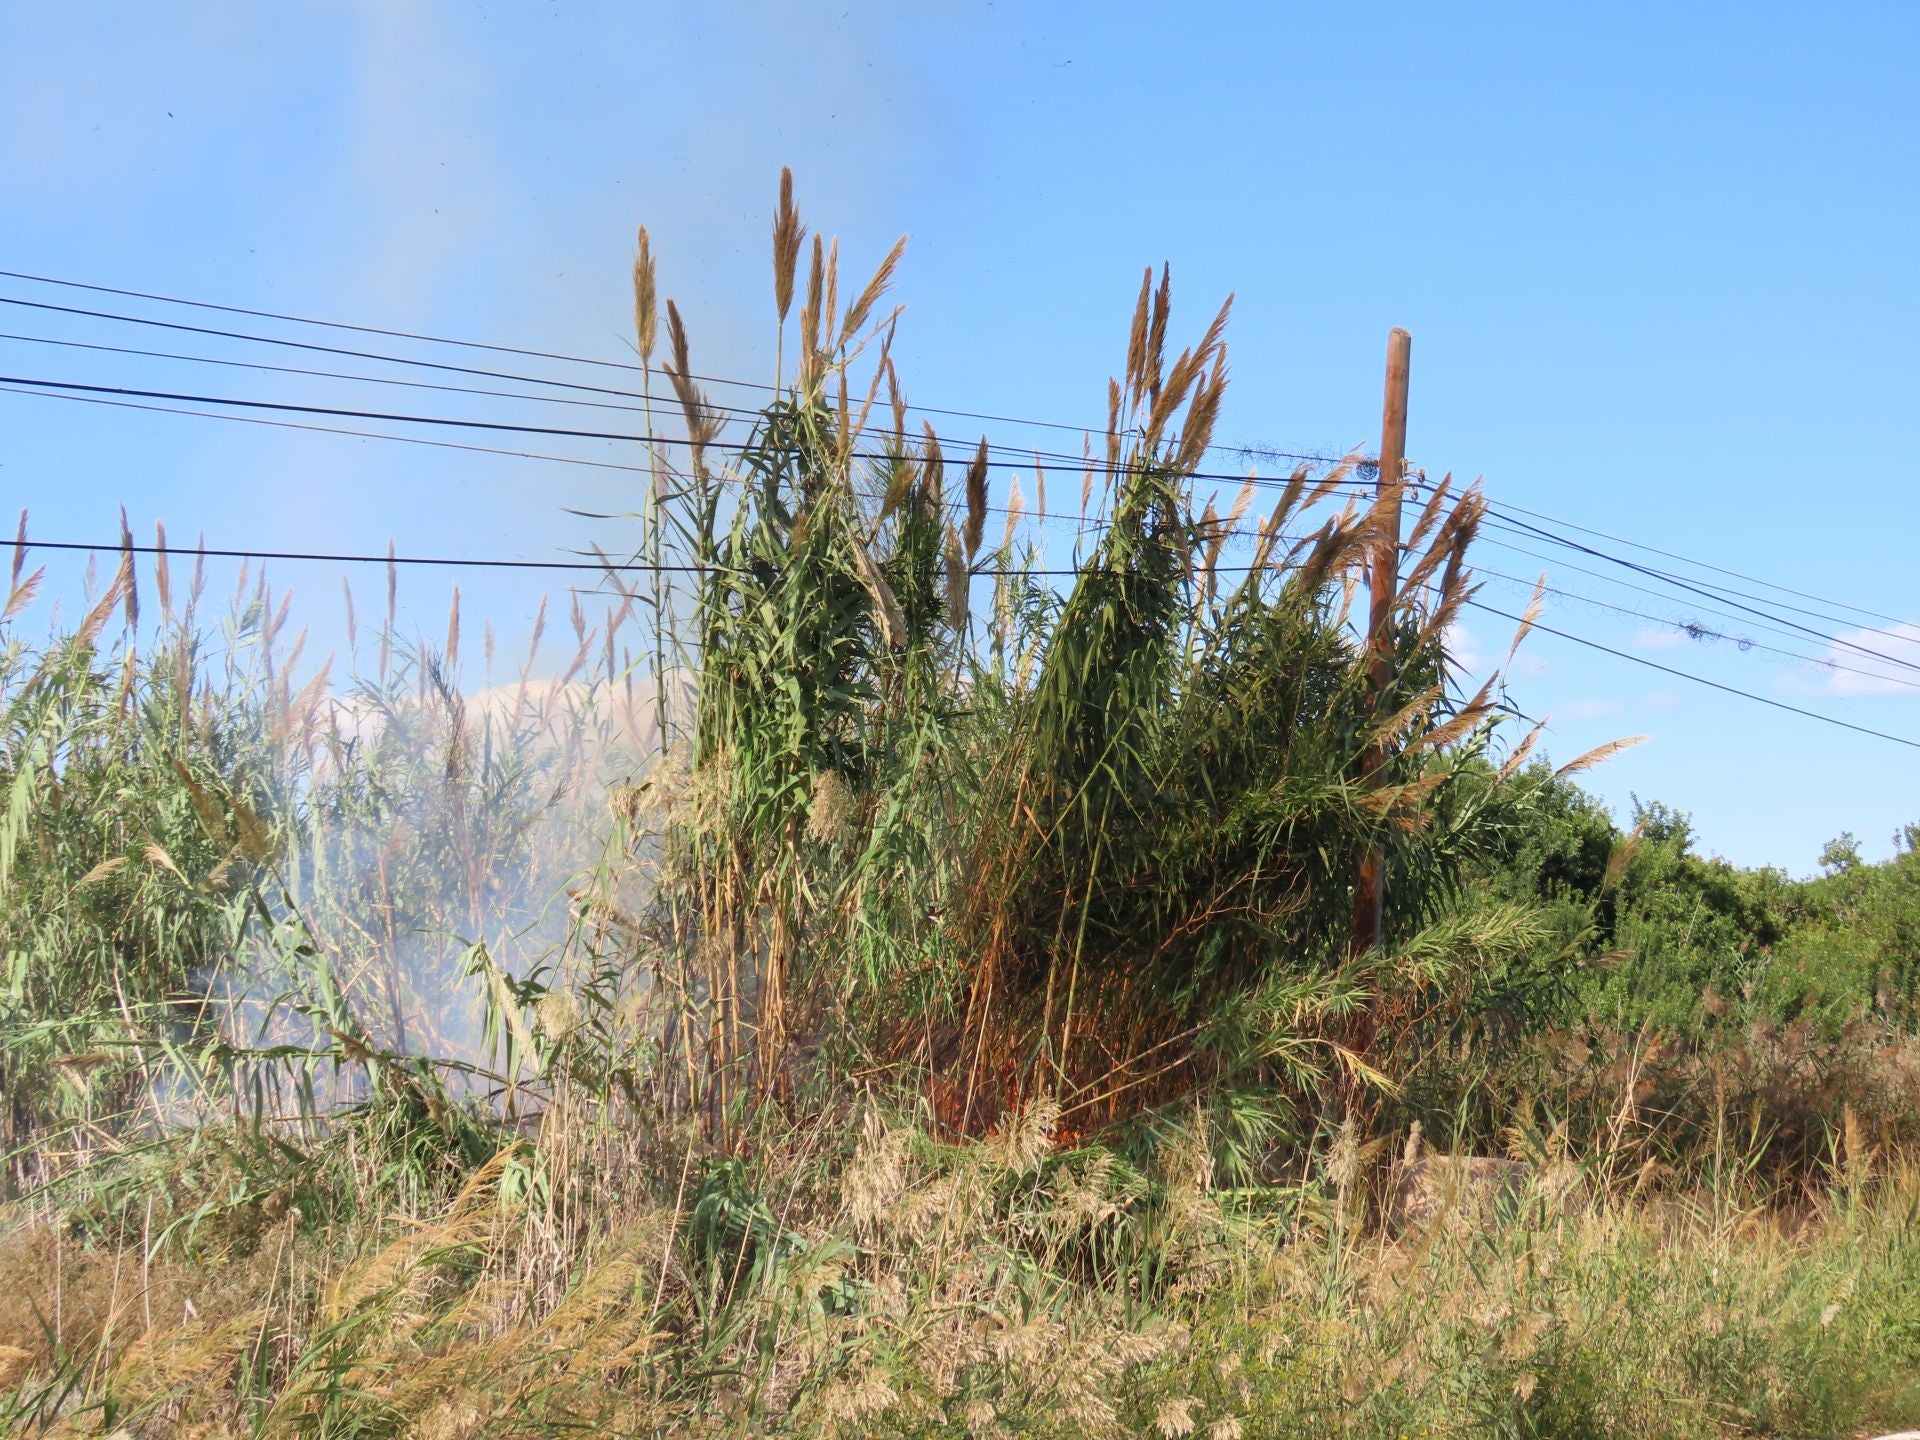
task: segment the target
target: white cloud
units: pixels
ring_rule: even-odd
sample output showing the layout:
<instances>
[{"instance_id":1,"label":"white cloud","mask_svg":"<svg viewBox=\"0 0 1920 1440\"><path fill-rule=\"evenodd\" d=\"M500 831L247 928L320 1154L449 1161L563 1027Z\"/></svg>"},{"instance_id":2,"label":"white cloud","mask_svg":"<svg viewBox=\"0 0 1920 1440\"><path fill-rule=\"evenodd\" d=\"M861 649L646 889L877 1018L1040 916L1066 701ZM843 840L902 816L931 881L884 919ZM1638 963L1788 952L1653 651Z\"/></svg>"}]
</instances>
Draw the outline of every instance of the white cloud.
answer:
<instances>
[{"instance_id":1,"label":"white cloud","mask_svg":"<svg viewBox=\"0 0 1920 1440\"><path fill-rule=\"evenodd\" d=\"M1488 659L1482 652L1475 636L1465 624L1456 620L1447 627L1443 640L1446 652L1460 671L1471 674L1477 674L1485 668Z\"/></svg>"},{"instance_id":2,"label":"white cloud","mask_svg":"<svg viewBox=\"0 0 1920 1440\"><path fill-rule=\"evenodd\" d=\"M1920 668L1920 625L1905 622L1883 629L1860 629L1845 633L1829 646L1824 660L1834 668L1828 669L1825 688L1831 694L1852 697L1897 694L1914 694L1920 679Z\"/></svg>"}]
</instances>

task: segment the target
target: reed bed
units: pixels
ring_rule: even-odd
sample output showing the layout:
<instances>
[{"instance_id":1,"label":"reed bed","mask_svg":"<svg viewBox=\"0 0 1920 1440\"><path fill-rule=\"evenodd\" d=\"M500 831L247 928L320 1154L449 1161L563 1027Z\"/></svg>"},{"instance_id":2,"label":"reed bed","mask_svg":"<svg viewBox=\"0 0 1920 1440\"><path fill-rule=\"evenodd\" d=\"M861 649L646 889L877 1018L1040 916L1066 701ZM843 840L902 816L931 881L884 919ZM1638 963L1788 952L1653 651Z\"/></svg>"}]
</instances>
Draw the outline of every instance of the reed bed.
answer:
<instances>
[{"instance_id":1,"label":"reed bed","mask_svg":"<svg viewBox=\"0 0 1920 1440\"><path fill-rule=\"evenodd\" d=\"M892 358L897 245L843 305L837 244L808 234L783 176L772 239L779 393L742 433L709 404L644 228L633 261L635 344L666 381L648 426L637 585L609 564L601 595L569 604L561 664L540 666L544 604L526 657L477 687L457 590L443 641L404 641L390 572L384 614L336 667L305 659L287 595L246 574L216 625L190 551L120 562L75 627L24 640L38 582L17 548L0 665L0 932L0 1140L5 1147L0 1416L21 1434L310 1436L628 1434L1829 1435L1915 1413L1920 1188L1892 1107L1833 1088L1782 1147L1719 1081L1686 1125L1658 1042L1644 1035L1575 1078L1536 1015L1607 924L1639 843L1607 841L1591 894L1548 906L1490 885L1519 817L1561 793L1501 731L1498 678L1465 692L1447 654L1483 504L1446 482L1413 522L1391 621L1396 687L1374 692L1350 616L1385 506L1342 503L1352 466L1202 499L1195 482L1224 402L1228 307L1177 351L1169 277L1144 276L1101 435L1078 466L1038 467L1032 516L1016 491L995 544L987 441L952 458L912 414ZM1506 1153L1513 1185L1401 1215L1415 1121L1452 1150ZM1356 857L1377 848L1391 876L1386 942L1356 955L1347 940ZM1078 542L1065 560L1040 539L1048 492L1078 495Z\"/></svg>"}]
</instances>

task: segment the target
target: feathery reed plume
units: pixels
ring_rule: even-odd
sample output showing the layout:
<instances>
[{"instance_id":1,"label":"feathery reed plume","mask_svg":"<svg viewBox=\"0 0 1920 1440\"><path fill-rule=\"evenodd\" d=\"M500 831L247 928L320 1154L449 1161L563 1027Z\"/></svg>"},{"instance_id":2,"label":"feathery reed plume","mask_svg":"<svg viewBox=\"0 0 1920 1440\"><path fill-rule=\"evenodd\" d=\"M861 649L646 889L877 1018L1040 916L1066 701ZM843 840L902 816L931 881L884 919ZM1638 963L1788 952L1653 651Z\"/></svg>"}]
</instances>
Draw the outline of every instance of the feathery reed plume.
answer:
<instances>
[{"instance_id":1,"label":"feathery reed plume","mask_svg":"<svg viewBox=\"0 0 1920 1440\"><path fill-rule=\"evenodd\" d=\"M1106 464L1109 476L1117 469L1122 451L1121 411L1123 400L1122 387L1118 381L1108 378L1108 418L1106 436Z\"/></svg>"},{"instance_id":2,"label":"feathery reed plume","mask_svg":"<svg viewBox=\"0 0 1920 1440\"><path fill-rule=\"evenodd\" d=\"M1162 372L1166 336L1170 313L1170 264L1163 263L1161 282L1154 298L1146 344L1143 354L1142 377L1149 407L1157 403L1162 383Z\"/></svg>"},{"instance_id":3,"label":"feathery reed plume","mask_svg":"<svg viewBox=\"0 0 1920 1440\"><path fill-rule=\"evenodd\" d=\"M1419 551L1425 543L1429 534L1441 519L1444 505L1451 492L1453 476L1449 473L1435 488L1405 543L1405 548L1409 553Z\"/></svg>"},{"instance_id":4,"label":"feathery reed plume","mask_svg":"<svg viewBox=\"0 0 1920 1440\"><path fill-rule=\"evenodd\" d=\"M1003 549L1010 549L1024 508L1024 500L1019 483L1019 478L1016 473L1010 479L1010 489L1003 540Z\"/></svg>"},{"instance_id":5,"label":"feathery reed plume","mask_svg":"<svg viewBox=\"0 0 1920 1440\"><path fill-rule=\"evenodd\" d=\"M127 582L124 600L126 624L130 630L138 630L139 606L137 579L137 568L134 563L133 541L124 504L120 508L121 547L123 556L123 567L127 576Z\"/></svg>"},{"instance_id":6,"label":"feathery reed plume","mask_svg":"<svg viewBox=\"0 0 1920 1440\"><path fill-rule=\"evenodd\" d=\"M657 300L656 267L651 251L649 233L644 225L637 228L637 240L632 272L636 342L643 366L651 367L657 336Z\"/></svg>"},{"instance_id":7,"label":"feathery reed plume","mask_svg":"<svg viewBox=\"0 0 1920 1440\"><path fill-rule=\"evenodd\" d=\"M876 521L882 523L897 511L911 493L916 477L916 468L909 457L897 454L886 461L888 480Z\"/></svg>"},{"instance_id":8,"label":"feathery reed plume","mask_svg":"<svg viewBox=\"0 0 1920 1440\"><path fill-rule=\"evenodd\" d=\"M820 347L822 326L821 311L825 281L825 245L821 236L816 233L813 237L807 292L801 315L801 341L803 349L799 365L800 383L802 390L810 388L808 381L814 372Z\"/></svg>"},{"instance_id":9,"label":"feathery reed plume","mask_svg":"<svg viewBox=\"0 0 1920 1440\"><path fill-rule=\"evenodd\" d=\"M1506 663L1510 665L1519 648L1544 611L1548 576L1544 570L1538 578L1534 589L1519 621L1510 645Z\"/></svg>"},{"instance_id":10,"label":"feathery reed plume","mask_svg":"<svg viewBox=\"0 0 1920 1440\"><path fill-rule=\"evenodd\" d=\"M156 520L155 563L155 579L156 589L162 608L163 619L172 619L172 606L169 561L169 554L164 524Z\"/></svg>"},{"instance_id":11,"label":"feathery reed plume","mask_svg":"<svg viewBox=\"0 0 1920 1440\"><path fill-rule=\"evenodd\" d=\"M97 602L88 612L75 633L76 642L83 646L91 646L105 626L112 613L123 601L131 585L132 556L130 552L123 552L121 562L113 580Z\"/></svg>"},{"instance_id":12,"label":"feathery reed plume","mask_svg":"<svg viewBox=\"0 0 1920 1440\"><path fill-rule=\"evenodd\" d=\"M1556 778L1564 778L1598 766L1624 750L1644 742L1649 738L1646 734L1616 739L1592 748L1558 768L1554 773Z\"/></svg>"},{"instance_id":13,"label":"feathery reed plume","mask_svg":"<svg viewBox=\"0 0 1920 1440\"><path fill-rule=\"evenodd\" d=\"M1599 888L1601 894L1607 894L1618 888L1645 839L1643 827L1637 823L1632 831L1622 837L1611 848Z\"/></svg>"},{"instance_id":14,"label":"feathery reed plume","mask_svg":"<svg viewBox=\"0 0 1920 1440\"><path fill-rule=\"evenodd\" d=\"M895 243L865 288L849 307L841 331L837 348L844 347L865 323L879 299L890 287L906 243L906 236L902 235Z\"/></svg>"},{"instance_id":15,"label":"feathery reed plume","mask_svg":"<svg viewBox=\"0 0 1920 1440\"><path fill-rule=\"evenodd\" d=\"M967 558L960 535L950 522L946 525L943 555L945 571L948 624L963 645L969 610L970 592L970 575Z\"/></svg>"},{"instance_id":16,"label":"feathery reed plume","mask_svg":"<svg viewBox=\"0 0 1920 1440\"><path fill-rule=\"evenodd\" d=\"M1371 513L1359 516L1350 502L1339 515L1325 523L1312 539L1308 553L1288 574L1286 584L1300 594L1314 594L1334 575L1346 573L1360 560L1375 534Z\"/></svg>"},{"instance_id":17,"label":"feathery reed plume","mask_svg":"<svg viewBox=\"0 0 1920 1440\"><path fill-rule=\"evenodd\" d=\"M881 352L869 382L869 387L858 414L849 423L845 417L846 369L842 367L841 376L843 439L843 453L850 456L853 439L864 434L880 388L891 368L890 351L894 336L894 325L890 323L882 340Z\"/></svg>"},{"instance_id":18,"label":"feathery reed plume","mask_svg":"<svg viewBox=\"0 0 1920 1440\"><path fill-rule=\"evenodd\" d=\"M988 502L988 444L983 436L965 475L965 493L967 510L964 535L967 558L970 564L978 552L984 533Z\"/></svg>"},{"instance_id":19,"label":"feathery reed plume","mask_svg":"<svg viewBox=\"0 0 1920 1440\"><path fill-rule=\"evenodd\" d=\"M1470 492L1440 521L1437 533L1426 550L1401 579L1399 599L1404 603L1411 603L1434 572L1444 564L1453 575L1452 579L1443 578L1439 587L1444 596L1458 583L1458 568L1453 561L1463 553L1463 537L1470 539L1469 524L1477 524L1479 510ZM1406 548L1411 551L1416 548L1410 544Z\"/></svg>"},{"instance_id":20,"label":"feathery reed plume","mask_svg":"<svg viewBox=\"0 0 1920 1440\"><path fill-rule=\"evenodd\" d=\"M1307 475L1305 466L1298 466L1291 474L1266 522L1268 532L1277 543L1286 523L1300 506L1306 489Z\"/></svg>"},{"instance_id":21,"label":"feathery reed plume","mask_svg":"<svg viewBox=\"0 0 1920 1440\"><path fill-rule=\"evenodd\" d=\"M1440 587L1443 608L1459 591L1466 555L1475 538L1485 510L1485 499L1476 488L1468 491L1456 505L1448 523L1452 530L1448 543L1449 553Z\"/></svg>"},{"instance_id":22,"label":"feathery reed plume","mask_svg":"<svg viewBox=\"0 0 1920 1440\"><path fill-rule=\"evenodd\" d=\"M888 648L897 651L904 649L909 638L904 613L895 594L877 563L857 535L849 533L848 541L857 571L872 600L875 617Z\"/></svg>"},{"instance_id":23,"label":"feathery reed plume","mask_svg":"<svg viewBox=\"0 0 1920 1440\"><path fill-rule=\"evenodd\" d=\"M1336 465L1330 468L1312 488L1302 505L1303 511L1316 508L1338 489L1353 474L1358 462L1356 455L1349 455Z\"/></svg>"},{"instance_id":24,"label":"feathery reed plume","mask_svg":"<svg viewBox=\"0 0 1920 1440\"><path fill-rule=\"evenodd\" d=\"M25 609L31 602L45 576L45 566L39 568L23 581L16 578L10 589L4 609L0 611L0 620L10 619Z\"/></svg>"},{"instance_id":25,"label":"feathery reed plume","mask_svg":"<svg viewBox=\"0 0 1920 1440\"><path fill-rule=\"evenodd\" d=\"M1196 469L1210 445L1226 384L1226 368L1223 356L1215 364L1210 376L1203 379L1195 395L1174 461L1175 469L1183 473Z\"/></svg>"},{"instance_id":26,"label":"feathery reed plume","mask_svg":"<svg viewBox=\"0 0 1920 1440\"><path fill-rule=\"evenodd\" d=\"M527 664L529 669L535 661L544 632L547 617L548 597L542 594L537 608L535 621L530 636Z\"/></svg>"},{"instance_id":27,"label":"feathery reed plume","mask_svg":"<svg viewBox=\"0 0 1920 1440\"><path fill-rule=\"evenodd\" d=\"M692 381L686 332L675 302L668 300L667 309L672 358L669 377L682 406L691 456L696 470L703 470L705 448L719 433L721 423L718 414L708 404L699 389Z\"/></svg>"},{"instance_id":28,"label":"feathery reed plume","mask_svg":"<svg viewBox=\"0 0 1920 1440\"><path fill-rule=\"evenodd\" d=\"M386 579L386 610L385 623L381 633L379 657L379 678L384 684L389 674L397 615L397 566L395 562L395 544L390 536L387 548Z\"/></svg>"},{"instance_id":29,"label":"feathery reed plume","mask_svg":"<svg viewBox=\"0 0 1920 1440\"><path fill-rule=\"evenodd\" d=\"M1374 726L1367 736L1367 744L1383 748L1400 744L1422 718L1426 717L1445 696L1444 683L1437 682L1423 690L1399 710Z\"/></svg>"},{"instance_id":30,"label":"feathery reed plume","mask_svg":"<svg viewBox=\"0 0 1920 1440\"><path fill-rule=\"evenodd\" d=\"M1545 722L1539 722L1532 729L1510 753L1498 770L1498 778L1502 781L1508 780L1520 770L1544 733L1545 729Z\"/></svg>"},{"instance_id":31,"label":"feathery reed plume","mask_svg":"<svg viewBox=\"0 0 1920 1440\"><path fill-rule=\"evenodd\" d=\"M1255 487L1256 475L1250 471L1237 494L1226 518L1226 527L1229 532L1236 531L1250 508Z\"/></svg>"},{"instance_id":32,"label":"feathery reed plume","mask_svg":"<svg viewBox=\"0 0 1920 1440\"><path fill-rule=\"evenodd\" d=\"M828 242L821 309L816 321L823 350L830 344L833 333L833 318L838 312L838 238L834 237Z\"/></svg>"},{"instance_id":33,"label":"feathery reed plume","mask_svg":"<svg viewBox=\"0 0 1920 1440\"><path fill-rule=\"evenodd\" d=\"M190 586L188 603L183 617L183 623L190 620L204 591L206 554L205 554L204 531L197 536L195 565Z\"/></svg>"},{"instance_id":34,"label":"feathery reed plume","mask_svg":"<svg viewBox=\"0 0 1920 1440\"><path fill-rule=\"evenodd\" d=\"M18 586L25 559L27 535L28 512L24 507L20 514L14 547L10 581L10 588Z\"/></svg>"},{"instance_id":35,"label":"feathery reed plume","mask_svg":"<svg viewBox=\"0 0 1920 1440\"><path fill-rule=\"evenodd\" d=\"M1036 519L1045 520L1047 513L1046 484L1045 471L1037 449L1034 453L1036 485Z\"/></svg>"},{"instance_id":36,"label":"feathery reed plume","mask_svg":"<svg viewBox=\"0 0 1920 1440\"><path fill-rule=\"evenodd\" d=\"M1125 373L1127 390L1137 394L1143 393L1146 387L1146 351L1149 317L1152 298L1152 271L1150 265L1144 267L1142 283L1131 325Z\"/></svg>"},{"instance_id":37,"label":"feathery reed plume","mask_svg":"<svg viewBox=\"0 0 1920 1440\"><path fill-rule=\"evenodd\" d=\"M450 673L457 668L460 639L460 591L457 583L452 589L445 653L446 664Z\"/></svg>"},{"instance_id":38,"label":"feathery reed plume","mask_svg":"<svg viewBox=\"0 0 1920 1440\"><path fill-rule=\"evenodd\" d=\"M893 424L892 434L895 443L904 449L905 439L906 404L903 391L890 355L891 335L883 353L881 365L885 372Z\"/></svg>"},{"instance_id":39,"label":"feathery reed plume","mask_svg":"<svg viewBox=\"0 0 1920 1440\"><path fill-rule=\"evenodd\" d=\"M793 179L790 167L782 167L778 204L773 229L773 264L777 319L783 325L788 316L792 300L798 254L805 232L793 199Z\"/></svg>"},{"instance_id":40,"label":"feathery reed plume","mask_svg":"<svg viewBox=\"0 0 1920 1440\"><path fill-rule=\"evenodd\" d=\"M1443 749L1457 742L1482 724L1492 712L1490 698L1498 677L1490 676L1471 699L1446 721L1425 731L1408 744L1405 753L1416 754L1422 751Z\"/></svg>"},{"instance_id":41,"label":"feathery reed plume","mask_svg":"<svg viewBox=\"0 0 1920 1440\"><path fill-rule=\"evenodd\" d=\"M357 651L357 620L356 609L349 579L343 574L341 578L345 615L346 629L350 652Z\"/></svg>"},{"instance_id":42,"label":"feathery reed plume","mask_svg":"<svg viewBox=\"0 0 1920 1440\"><path fill-rule=\"evenodd\" d=\"M1205 599L1210 603L1216 594L1217 569L1218 561L1231 527L1222 521L1213 502L1210 498L1198 526L1198 533L1206 539L1203 569L1203 587Z\"/></svg>"}]
</instances>

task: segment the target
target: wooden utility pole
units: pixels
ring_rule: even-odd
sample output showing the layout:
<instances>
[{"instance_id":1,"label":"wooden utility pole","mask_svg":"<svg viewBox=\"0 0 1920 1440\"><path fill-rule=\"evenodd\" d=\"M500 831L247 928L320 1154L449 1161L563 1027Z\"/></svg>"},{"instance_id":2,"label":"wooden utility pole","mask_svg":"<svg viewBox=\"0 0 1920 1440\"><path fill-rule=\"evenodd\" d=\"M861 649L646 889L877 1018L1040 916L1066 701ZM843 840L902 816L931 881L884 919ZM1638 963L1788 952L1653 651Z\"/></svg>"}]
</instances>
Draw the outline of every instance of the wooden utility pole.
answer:
<instances>
[{"instance_id":1,"label":"wooden utility pole","mask_svg":"<svg viewBox=\"0 0 1920 1440\"><path fill-rule=\"evenodd\" d=\"M1392 622L1397 589L1408 409L1411 337L1407 330L1394 328L1389 335L1377 484L1377 511L1382 522L1369 565L1369 624L1366 654L1372 713L1377 717L1394 683L1394 640ZM1362 854L1355 886L1352 952L1358 955L1374 947L1381 940L1384 892L1384 855L1377 843ZM1372 780L1387 759L1384 745L1370 742L1363 751L1360 766L1362 778Z\"/></svg>"}]
</instances>

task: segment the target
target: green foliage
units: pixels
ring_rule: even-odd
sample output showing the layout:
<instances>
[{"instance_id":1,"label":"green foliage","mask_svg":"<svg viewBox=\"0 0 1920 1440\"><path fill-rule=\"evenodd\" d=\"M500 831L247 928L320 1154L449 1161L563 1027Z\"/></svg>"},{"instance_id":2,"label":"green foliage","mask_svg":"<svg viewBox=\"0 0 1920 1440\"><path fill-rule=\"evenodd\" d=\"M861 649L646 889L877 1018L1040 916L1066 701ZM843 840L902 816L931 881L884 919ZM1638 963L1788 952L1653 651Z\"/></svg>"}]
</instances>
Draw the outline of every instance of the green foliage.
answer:
<instances>
[{"instance_id":1,"label":"green foliage","mask_svg":"<svg viewBox=\"0 0 1920 1440\"><path fill-rule=\"evenodd\" d=\"M155 1031L183 1045L212 1032L208 988L235 952L248 919L251 875L272 845L252 805L272 780L265 707L246 670L230 662L221 674L205 675L200 642L185 633L147 657L128 648L111 664L80 635L55 640L36 652L15 640L0 655L0 777L9 801L0 829L0 1119L0 1144L10 1156L42 1127L105 1120L124 1111L140 1089L142 1056L128 1038ZM257 636L258 613L249 611L229 639L244 646Z\"/></svg>"}]
</instances>

